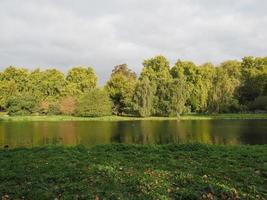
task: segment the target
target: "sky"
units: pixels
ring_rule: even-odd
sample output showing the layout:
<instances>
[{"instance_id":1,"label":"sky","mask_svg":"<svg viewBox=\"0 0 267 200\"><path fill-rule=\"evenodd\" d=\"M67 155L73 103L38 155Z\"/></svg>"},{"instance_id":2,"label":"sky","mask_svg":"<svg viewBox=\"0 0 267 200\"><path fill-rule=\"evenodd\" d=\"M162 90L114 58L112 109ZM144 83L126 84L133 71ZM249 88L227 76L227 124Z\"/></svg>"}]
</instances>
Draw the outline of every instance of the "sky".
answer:
<instances>
[{"instance_id":1,"label":"sky","mask_svg":"<svg viewBox=\"0 0 267 200\"><path fill-rule=\"evenodd\" d=\"M32 69L37 68L45 69L50 68L56 68L66 73L72 66L93 66L99 78L100 85L106 81L115 65L126 63L132 69L138 73L142 70L142 61L157 55L165 55L173 65L177 59L193 61L198 64L206 62L220 63L224 60L235 59L240 59L245 56L267 56L267 0L261 0L124 0L78 0L0 0L0 71L11 65Z\"/></svg>"}]
</instances>

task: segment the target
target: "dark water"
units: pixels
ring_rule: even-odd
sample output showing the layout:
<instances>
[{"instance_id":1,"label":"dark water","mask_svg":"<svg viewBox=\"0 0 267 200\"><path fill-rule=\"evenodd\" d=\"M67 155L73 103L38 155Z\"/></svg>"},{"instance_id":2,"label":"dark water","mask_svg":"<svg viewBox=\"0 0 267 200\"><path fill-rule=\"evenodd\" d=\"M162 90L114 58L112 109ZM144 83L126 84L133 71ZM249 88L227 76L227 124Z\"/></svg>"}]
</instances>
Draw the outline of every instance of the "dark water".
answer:
<instances>
[{"instance_id":1,"label":"dark water","mask_svg":"<svg viewBox=\"0 0 267 200\"><path fill-rule=\"evenodd\" d=\"M75 122L0 122L0 147L7 145L11 147L26 146L24 147L40 146L48 144L62 144L70 146L80 144L91 146L98 144L119 143L154 144L181 143L189 143L196 142L212 144L225 144L229 145L238 144L267 144L267 120L188 120L184 121L132 121L110 122L95 122L91 121Z\"/></svg>"}]
</instances>

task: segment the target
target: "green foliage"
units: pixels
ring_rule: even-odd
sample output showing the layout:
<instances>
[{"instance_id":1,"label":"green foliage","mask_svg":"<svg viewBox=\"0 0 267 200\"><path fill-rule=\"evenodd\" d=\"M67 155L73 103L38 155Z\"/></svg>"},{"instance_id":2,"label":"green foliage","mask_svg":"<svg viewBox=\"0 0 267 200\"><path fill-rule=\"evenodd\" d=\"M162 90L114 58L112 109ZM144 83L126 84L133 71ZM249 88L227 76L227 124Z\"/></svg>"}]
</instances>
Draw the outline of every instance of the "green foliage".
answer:
<instances>
[{"instance_id":1,"label":"green foliage","mask_svg":"<svg viewBox=\"0 0 267 200\"><path fill-rule=\"evenodd\" d=\"M50 102L47 113L49 115L57 115L61 114L61 113L58 102Z\"/></svg>"},{"instance_id":2,"label":"green foliage","mask_svg":"<svg viewBox=\"0 0 267 200\"><path fill-rule=\"evenodd\" d=\"M58 107L61 114L68 115L74 115L77 107L77 101L75 97L71 96L66 96L64 97L63 97L59 100Z\"/></svg>"},{"instance_id":3,"label":"green foliage","mask_svg":"<svg viewBox=\"0 0 267 200\"><path fill-rule=\"evenodd\" d=\"M267 111L267 96L258 96L254 101L249 104L249 105L250 110L260 110L265 111L263 110Z\"/></svg>"},{"instance_id":4,"label":"green foliage","mask_svg":"<svg viewBox=\"0 0 267 200\"><path fill-rule=\"evenodd\" d=\"M186 107L186 101L188 100L189 96L189 89L185 79L183 77L179 78L174 78L170 86L171 94L170 106L169 115L174 116L178 116L183 113L187 112Z\"/></svg>"},{"instance_id":5,"label":"green foliage","mask_svg":"<svg viewBox=\"0 0 267 200\"><path fill-rule=\"evenodd\" d=\"M154 110L153 105L153 101L155 90L155 86L149 81L148 77L144 77L143 79L139 80L136 86L135 93L133 97L134 107L134 109L140 116L145 117L150 116L153 114Z\"/></svg>"},{"instance_id":6,"label":"green foliage","mask_svg":"<svg viewBox=\"0 0 267 200\"><path fill-rule=\"evenodd\" d=\"M68 73L66 78L67 82L66 93L72 95L80 94L91 90L92 89L96 87L97 79L96 75L92 67L84 68L86 67L75 67L71 69L70 69Z\"/></svg>"},{"instance_id":7,"label":"green foliage","mask_svg":"<svg viewBox=\"0 0 267 200\"><path fill-rule=\"evenodd\" d=\"M17 92L17 86L15 82L13 81L6 81L0 80L0 107L4 108L7 100L9 97L15 95Z\"/></svg>"},{"instance_id":8,"label":"green foliage","mask_svg":"<svg viewBox=\"0 0 267 200\"><path fill-rule=\"evenodd\" d=\"M145 79L143 78L147 77L151 83L155 88L153 96L153 114L160 116L168 116L169 104L170 96L170 92L168 88L170 82L171 82L172 78L170 72L169 62L167 60L164 56L156 56L156 57L146 60L143 63L144 67L142 73L141 71L140 79Z\"/></svg>"},{"instance_id":9,"label":"green foliage","mask_svg":"<svg viewBox=\"0 0 267 200\"><path fill-rule=\"evenodd\" d=\"M115 67L112 72L110 79L107 83L106 88L113 102L114 106L113 111L115 114L119 114L126 113L128 114L132 112L132 100L136 83L136 74L130 70L128 68L126 64L122 64L122 65L115 66Z\"/></svg>"},{"instance_id":10,"label":"green foliage","mask_svg":"<svg viewBox=\"0 0 267 200\"><path fill-rule=\"evenodd\" d=\"M219 120L226 119L243 119L241 120L250 119L267 119L267 113L242 113L214 114L184 114L178 117L154 117L124 116L117 116L115 115L99 117L92 118L88 117L81 117L65 115L41 115L35 116L37 115L27 116L7 116L6 117L5 112L0 112L0 121L15 121L13 122L20 121L64 121L117 121L115 122L124 121L162 121L167 120L165 121L176 120L174 121L181 120L212 120L217 119L215 120L221 119Z\"/></svg>"},{"instance_id":11,"label":"green foliage","mask_svg":"<svg viewBox=\"0 0 267 200\"><path fill-rule=\"evenodd\" d=\"M36 100L31 95L27 94L21 94L23 95L11 96L7 99L5 107L9 115L29 115L35 112L36 106Z\"/></svg>"},{"instance_id":12,"label":"green foliage","mask_svg":"<svg viewBox=\"0 0 267 200\"><path fill-rule=\"evenodd\" d=\"M112 104L107 92L105 90L101 89L94 89L90 91L89 91L83 95L80 99L78 103L77 111L76 112L78 116L87 117L95 117L106 116L111 115Z\"/></svg>"},{"instance_id":13,"label":"green foliage","mask_svg":"<svg viewBox=\"0 0 267 200\"><path fill-rule=\"evenodd\" d=\"M51 99L51 98L55 99L59 98L62 94L64 90L65 85L65 81L64 74L61 72L55 69L48 69L44 71L39 71L41 70L37 69L30 74L29 80L30 86L29 84L29 89L36 98L40 100Z\"/></svg>"},{"instance_id":14,"label":"green foliage","mask_svg":"<svg viewBox=\"0 0 267 200\"><path fill-rule=\"evenodd\" d=\"M239 89L239 94L240 102L243 104L248 104L253 101L253 100L259 96L262 96L267 95L267 57L260 58L246 57L244 57L241 66L242 80L242 84L240 88Z\"/></svg>"},{"instance_id":15,"label":"green foliage","mask_svg":"<svg viewBox=\"0 0 267 200\"><path fill-rule=\"evenodd\" d=\"M215 113L222 112L230 112L236 109L238 110L238 102L236 93L238 88L240 84L240 78L239 63L235 61L229 61L221 64L219 68L216 69L216 73L212 81L212 87L210 91L209 98L209 109L208 107L209 112L217 112Z\"/></svg>"},{"instance_id":16,"label":"green foliage","mask_svg":"<svg viewBox=\"0 0 267 200\"><path fill-rule=\"evenodd\" d=\"M182 85L185 86L186 84L187 89L190 93L189 99L187 101L187 105L191 107L193 112L199 110L198 107L200 106L200 102L198 101L199 97L198 98L199 85L200 81L198 76L197 75L198 68L197 67L193 62L185 61L178 60L175 65L171 70L172 77L175 79L178 79L186 81L186 83ZM181 98L185 98L182 96L178 97ZM178 94L174 95L177 96L177 95Z\"/></svg>"},{"instance_id":17,"label":"green foliage","mask_svg":"<svg viewBox=\"0 0 267 200\"><path fill-rule=\"evenodd\" d=\"M15 95L19 93L27 92L28 90L28 86L27 88L28 82L29 74L27 70L26 69L13 67L12 66L7 68L1 73L0 80L0 107L4 108L7 100L9 97Z\"/></svg>"},{"instance_id":18,"label":"green foliage","mask_svg":"<svg viewBox=\"0 0 267 200\"><path fill-rule=\"evenodd\" d=\"M6 68L2 74L1 75L1 80L9 83L10 82L14 82L12 83L16 85L16 88L17 92L27 92L28 88L27 86L28 86L29 73L27 69L22 68L18 68L11 66L7 68Z\"/></svg>"},{"instance_id":19,"label":"green foliage","mask_svg":"<svg viewBox=\"0 0 267 200\"><path fill-rule=\"evenodd\" d=\"M239 146L223 146L198 144L170 145L135 145L113 144L111 145L101 145L90 149L82 146L68 147L51 146L27 149L23 148L8 150L0 149L0 197L8 195L9 199L61 199L129 199L133 200L156 199L233 199L262 200L266 198L266 169L267 145Z\"/></svg>"},{"instance_id":20,"label":"green foliage","mask_svg":"<svg viewBox=\"0 0 267 200\"><path fill-rule=\"evenodd\" d=\"M119 65L115 67L105 87L113 103L113 114L122 115L161 116L179 115L181 113L220 113L243 112L249 112L257 110L265 110L265 100L264 96L267 96L267 57L244 57L241 62L237 61L226 61L217 66L210 63L198 65L190 61L185 61L179 60L171 68L169 61L163 56L157 56L144 60L143 68L138 79L134 72L128 69L126 64ZM74 109L75 106L73 101L65 101L65 107L57 103L64 98L70 96L77 98L83 96L96 88L97 78L93 68L75 67L70 69L65 78L63 73L55 69L49 69L42 71L38 69L30 72L26 69L13 67L11 66L0 72L0 110L2 111L6 109L7 102L10 97L16 97L26 93L33 97L40 106L37 110L40 114L75 114Z\"/></svg>"}]
</instances>

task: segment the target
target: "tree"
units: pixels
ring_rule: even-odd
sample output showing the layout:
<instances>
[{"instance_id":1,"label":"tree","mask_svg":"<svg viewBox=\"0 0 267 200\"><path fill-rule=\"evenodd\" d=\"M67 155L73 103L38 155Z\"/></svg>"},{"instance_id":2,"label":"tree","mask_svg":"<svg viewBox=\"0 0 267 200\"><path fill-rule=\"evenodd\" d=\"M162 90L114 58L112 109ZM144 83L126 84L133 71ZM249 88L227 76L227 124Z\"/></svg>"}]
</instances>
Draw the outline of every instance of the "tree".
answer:
<instances>
[{"instance_id":1,"label":"tree","mask_svg":"<svg viewBox=\"0 0 267 200\"><path fill-rule=\"evenodd\" d=\"M50 103L46 100L42 100L44 101L39 102L38 107L38 112L41 114L48 114L49 112L49 107Z\"/></svg>"},{"instance_id":2,"label":"tree","mask_svg":"<svg viewBox=\"0 0 267 200\"><path fill-rule=\"evenodd\" d=\"M95 88L97 83L97 77L92 67L84 68L86 67L75 67L71 69L70 69L68 73L66 78L67 82L67 92L71 95L79 94L87 92Z\"/></svg>"},{"instance_id":3,"label":"tree","mask_svg":"<svg viewBox=\"0 0 267 200\"><path fill-rule=\"evenodd\" d=\"M267 111L267 96L258 96L254 101L249 104L250 111L251 110L263 110Z\"/></svg>"},{"instance_id":4,"label":"tree","mask_svg":"<svg viewBox=\"0 0 267 200\"><path fill-rule=\"evenodd\" d=\"M11 96L7 99L5 107L9 115L28 115L34 113L37 103L35 99L31 95L27 94L18 94L20 95L12 96Z\"/></svg>"},{"instance_id":5,"label":"tree","mask_svg":"<svg viewBox=\"0 0 267 200\"><path fill-rule=\"evenodd\" d=\"M112 105L112 103L107 92L105 90L101 89L94 89L87 92L82 96L78 102L77 111L77 115L83 117L95 117L106 116L111 115Z\"/></svg>"},{"instance_id":6,"label":"tree","mask_svg":"<svg viewBox=\"0 0 267 200\"><path fill-rule=\"evenodd\" d=\"M11 66L7 68L6 68L2 74L1 75L1 79L7 83L8 82L12 82L16 84L17 93L18 92L27 92L28 90L28 85L29 73L27 69L22 68L18 68Z\"/></svg>"},{"instance_id":7,"label":"tree","mask_svg":"<svg viewBox=\"0 0 267 200\"><path fill-rule=\"evenodd\" d=\"M228 61L223 63L216 69L216 73L214 79L213 77L212 87L210 91L209 98L209 111L218 113L219 112L235 112L239 110L238 106L239 108L237 97L237 91L239 87L240 83L239 67L239 63L235 61Z\"/></svg>"},{"instance_id":8,"label":"tree","mask_svg":"<svg viewBox=\"0 0 267 200\"><path fill-rule=\"evenodd\" d=\"M2 81L4 80L0 81L0 107L3 109L5 109L5 105L8 98L11 96L15 95L17 92L17 83L16 85L15 81Z\"/></svg>"},{"instance_id":9,"label":"tree","mask_svg":"<svg viewBox=\"0 0 267 200\"><path fill-rule=\"evenodd\" d=\"M198 98L197 103L198 101L198 105L195 106L195 111L200 112L200 113L207 112L209 96L209 92L211 91L213 86L212 83L213 80L216 73L216 69L212 63L205 63L199 67L199 71L198 73L200 78L197 91L197 95L196 95Z\"/></svg>"},{"instance_id":10,"label":"tree","mask_svg":"<svg viewBox=\"0 0 267 200\"><path fill-rule=\"evenodd\" d=\"M16 95L23 92L27 92L28 90L28 80L29 74L27 70L22 68L16 68L12 66L7 68L1 73L0 80L0 108L4 109L7 99L11 96Z\"/></svg>"},{"instance_id":11,"label":"tree","mask_svg":"<svg viewBox=\"0 0 267 200\"><path fill-rule=\"evenodd\" d=\"M37 110L39 114L50 115L54 115L65 114L61 112L59 107L60 103L58 99L54 99L53 97L49 98L48 98L44 100L39 101Z\"/></svg>"},{"instance_id":12,"label":"tree","mask_svg":"<svg viewBox=\"0 0 267 200\"><path fill-rule=\"evenodd\" d=\"M64 96L66 97L62 97L59 101L58 107L61 114L68 115L74 115L76 110L77 105L76 98L75 98L72 96Z\"/></svg>"},{"instance_id":13,"label":"tree","mask_svg":"<svg viewBox=\"0 0 267 200\"><path fill-rule=\"evenodd\" d=\"M151 116L154 112L153 103L153 99L155 91L155 87L146 76L143 79L139 80L136 86L135 91L133 98L134 106L135 111L141 116L144 117Z\"/></svg>"},{"instance_id":14,"label":"tree","mask_svg":"<svg viewBox=\"0 0 267 200\"><path fill-rule=\"evenodd\" d=\"M168 88L169 83L170 83L172 78L170 73L170 69L168 60L163 56L156 56L156 57L146 60L143 63L144 67L141 73L140 79L141 78L142 79L145 77L147 77L151 83L151 84L155 86L156 88L153 95L153 103L154 111L156 115L164 116L168 115L169 105L170 94Z\"/></svg>"},{"instance_id":15,"label":"tree","mask_svg":"<svg viewBox=\"0 0 267 200\"><path fill-rule=\"evenodd\" d=\"M63 93L66 84L65 83L65 78L63 73L55 69L48 69L44 71L40 71L39 68L31 73L29 78L30 84L30 91L37 99L42 100L54 98L52 99L58 99Z\"/></svg>"},{"instance_id":16,"label":"tree","mask_svg":"<svg viewBox=\"0 0 267 200\"><path fill-rule=\"evenodd\" d=\"M210 91L212 76L213 78L213 71L214 67L213 65L209 63L205 63L204 65L200 66L196 66L193 62L189 61L184 61L178 60L174 66L171 70L171 73L173 78L185 78L186 84L188 86L187 88L190 93L190 97L188 99L186 104L190 107L192 112L202 112L206 110L207 106L208 94L209 89Z\"/></svg>"},{"instance_id":17,"label":"tree","mask_svg":"<svg viewBox=\"0 0 267 200\"><path fill-rule=\"evenodd\" d=\"M126 64L122 64L122 65L115 66L115 67L112 72L111 76L108 82L107 83L106 87L111 99L112 99L114 105L113 112L117 114L127 113L128 114L132 112L132 100L136 83L136 73L129 69L128 68Z\"/></svg>"},{"instance_id":18,"label":"tree","mask_svg":"<svg viewBox=\"0 0 267 200\"><path fill-rule=\"evenodd\" d=\"M190 97L187 101L188 106L190 106L192 111L198 111L199 109L200 102L199 101L199 86L201 83L198 75L197 74L198 70L196 65L192 62L188 61L184 61L178 60L172 68L171 70L171 74L174 79L178 79L186 81L187 89L188 90L190 90Z\"/></svg>"},{"instance_id":19,"label":"tree","mask_svg":"<svg viewBox=\"0 0 267 200\"><path fill-rule=\"evenodd\" d=\"M186 101L188 100L189 96L189 90L188 88L189 86L186 81L184 77L180 77L182 78L176 78L171 82L170 87L171 94L170 107L169 115L176 116L178 116L183 113L187 111L186 108Z\"/></svg>"},{"instance_id":20,"label":"tree","mask_svg":"<svg viewBox=\"0 0 267 200\"><path fill-rule=\"evenodd\" d=\"M200 113L209 112L233 112L263 110L266 109L267 83L267 57L243 57L242 62L236 61L226 61L215 67L213 64L209 63L198 65L190 61L184 61L178 60L170 70L170 63L165 57L160 55L144 60L143 64L143 68L138 79L135 73L124 64L115 67L105 87L105 90L96 89L97 79L95 72L91 67L75 67L69 70L67 75L55 69L42 70L38 69L30 72L26 69L11 66L0 72L0 111L7 111L12 114L30 114L37 111L41 114L74 114L78 110L80 115L89 116L102 115L101 113L109 113L109 106L113 101L113 113L121 115L126 114L137 114L141 116L164 116L175 115L187 112L196 112ZM104 112L102 109L102 100L104 103ZM90 105L88 99L85 98L90 98ZM33 108L32 105L38 105ZM79 100L77 103L75 99Z\"/></svg>"},{"instance_id":21,"label":"tree","mask_svg":"<svg viewBox=\"0 0 267 200\"><path fill-rule=\"evenodd\" d=\"M244 57L241 64L241 70L242 76L241 81L241 86L239 90L239 100L241 104L248 104L253 101L259 96L262 96L267 95L267 57L259 58L248 57Z\"/></svg>"}]
</instances>

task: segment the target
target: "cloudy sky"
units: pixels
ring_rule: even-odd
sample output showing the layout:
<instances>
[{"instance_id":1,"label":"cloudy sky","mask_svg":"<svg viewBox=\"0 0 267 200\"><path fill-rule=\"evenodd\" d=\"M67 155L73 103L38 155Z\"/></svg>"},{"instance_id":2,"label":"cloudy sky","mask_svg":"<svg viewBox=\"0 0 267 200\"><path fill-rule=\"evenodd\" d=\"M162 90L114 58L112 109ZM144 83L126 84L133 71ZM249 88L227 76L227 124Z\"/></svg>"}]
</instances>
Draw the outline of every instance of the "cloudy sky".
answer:
<instances>
[{"instance_id":1,"label":"cloudy sky","mask_svg":"<svg viewBox=\"0 0 267 200\"><path fill-rule=\"evenodd\" d=\"M139 73L144 59L160 54L164 55L173 63L179 58L183 60L191 60L199 64L208 61L218 63L227 59L239 59L246 55L267 56L267 0L261 0L125 0L41 0L0 0L0 70L10 65L23 66L30 69L38 67L43 68L54 67L66 72L70 67L80 65L94 67L102 84L107 79L114 65L125 63Z\"/></svg>"}]
</instances>

